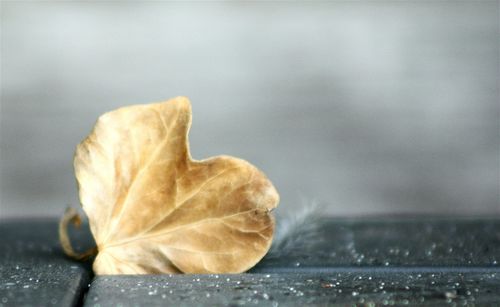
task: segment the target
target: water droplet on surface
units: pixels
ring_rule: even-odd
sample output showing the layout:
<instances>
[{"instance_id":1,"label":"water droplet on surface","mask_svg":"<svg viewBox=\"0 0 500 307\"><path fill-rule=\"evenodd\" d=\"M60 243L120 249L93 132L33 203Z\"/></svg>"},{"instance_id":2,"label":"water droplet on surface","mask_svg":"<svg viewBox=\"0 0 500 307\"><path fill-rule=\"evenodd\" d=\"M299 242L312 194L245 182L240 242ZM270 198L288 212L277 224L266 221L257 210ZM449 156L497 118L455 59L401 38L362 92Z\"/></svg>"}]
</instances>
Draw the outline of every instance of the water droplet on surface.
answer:
<instances>
[{"instance_id":1,"label":"water droplet on surface","mask_svg":"<svg viewBox=\"0 0 500 307\"><path fill-rule=\"evenodd\" d=\"M445 293L445 297L448 298L452 299L457 297L457 293L454 291L446 291Z\"/></svg>"},{"instance_id":2,"label":"water droplet on surface","mask_svg":"<svg viewBox=\"0 0 500 307\"><path fill-rule=\"evenodd\" d=\"M360 294L358 293L360 292L353 291L352 293L352 297L353 295L354 297Z\"/></svg>"}]
</instances>

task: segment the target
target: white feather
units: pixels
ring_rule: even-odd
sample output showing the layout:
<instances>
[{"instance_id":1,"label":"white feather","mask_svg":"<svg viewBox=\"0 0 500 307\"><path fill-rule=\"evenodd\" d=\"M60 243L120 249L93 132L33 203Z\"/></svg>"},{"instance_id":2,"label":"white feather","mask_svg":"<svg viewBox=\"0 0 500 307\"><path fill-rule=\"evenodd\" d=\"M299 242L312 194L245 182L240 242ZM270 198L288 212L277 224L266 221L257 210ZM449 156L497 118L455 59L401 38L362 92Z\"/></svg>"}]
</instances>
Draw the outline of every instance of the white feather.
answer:
<instances>
[{"instance_id":1,"label":"white feather","mask_svg":"<svg viewBox=\"0 0 500 307\"><path fill-rule=\"evenodd\" d=\"M320 228L320 219L322 211L322 207L315 201L310 202L303 201L299 209L289 213L287 215L277 219L277 225L275 237L268 257L278 257L294 251L301 250L303 251L308 250L308 246L316 245L321 238L322 237L317 235Z\"/></svg>"}]
</instances>

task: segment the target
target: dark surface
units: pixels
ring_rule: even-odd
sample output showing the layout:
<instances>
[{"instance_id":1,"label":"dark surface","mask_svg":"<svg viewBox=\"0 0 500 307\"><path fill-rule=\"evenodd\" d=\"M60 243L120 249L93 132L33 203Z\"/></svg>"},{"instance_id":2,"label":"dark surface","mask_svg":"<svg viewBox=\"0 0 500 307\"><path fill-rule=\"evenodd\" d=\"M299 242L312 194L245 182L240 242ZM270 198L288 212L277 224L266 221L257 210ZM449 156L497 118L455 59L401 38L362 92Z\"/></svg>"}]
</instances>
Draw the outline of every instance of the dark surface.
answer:
<instances>
[{"instance_id":1,"label":"dark surface","mask_svg":"<svg viewBox=\"0 0 500 307\"><path fill-rule=\"evenodd\" d=\"M500 301L500 267L497 263L500 252L500 220L488 219L398 219L319 220L306 226L296 225L295 231L253 269L250 274L229 275L125 276L102 276L95 278L86 297L84 295L92 277L89 263L83 264L66 258L59 246L57 235L57 220L0 220L1 243L0 276L0 306L72 306L84 303L88 306L122 305L126 306L169 305L173 306L198 304L211 305L322 305L335 303L344 304L351 303L384 305L425 304L440 306L444 303L458 303L491 304ZM82 227L82 231L70 231L76 249L81 251L93 245L87 227Z\"/></svg>"},{"instance_id":2,"label":"dark surface","mask_svg":"<svg viewBox=\"0 0 500 307\"><path fill-rule=\"evenodd\" d=\"M91 280L91 271L88 263L84 264L66 258L59 246L57 230L57 223L56 219L44 220L0 220L0 241L1 245L0 258L0 306L73 306L79 303ZM78 242L74 248L81 249L92 245L88 233L75 233L74 242Z\"/></svg>"},{"instance_id":3,"label":"dark surface","mask_svg":"<svg viewBox=\"0 0 500 307\"><path fill-rule=\"evenodd\" d=\"M307 227L301 232L290 235L291 239L279 249L268 254L252 271L257 272L276 272L305 269L353 266L358 267L370 266L397 267L401 266L418 267L434 266L439 267L498 267L500 260L500 219L415 219L401 218L396 220L392 219L319 220L316 227Z\"/></svg>"},{"instance_id":4,"label":"dark surface","mask_svg":"<svg viewBox=\"0 0 500 307\"><path fill-rule=\"evenodd\" d=\"M478 304L491 304L500 302L500 275L496 273L440 273L438 268L435 273L406 272L402 273L360 271L354 272L326 273L247 274L235 275L127 276L109 276L97 277L92 284L90 291L85 302L85 306L188 306L196 305L223 306L245 305L262 306L303 306L341 304L364 304L368 306L383 305L410 305L421 304L441 306L447 303L463 305L467 303Z\"/></svg>"}]
</instances>

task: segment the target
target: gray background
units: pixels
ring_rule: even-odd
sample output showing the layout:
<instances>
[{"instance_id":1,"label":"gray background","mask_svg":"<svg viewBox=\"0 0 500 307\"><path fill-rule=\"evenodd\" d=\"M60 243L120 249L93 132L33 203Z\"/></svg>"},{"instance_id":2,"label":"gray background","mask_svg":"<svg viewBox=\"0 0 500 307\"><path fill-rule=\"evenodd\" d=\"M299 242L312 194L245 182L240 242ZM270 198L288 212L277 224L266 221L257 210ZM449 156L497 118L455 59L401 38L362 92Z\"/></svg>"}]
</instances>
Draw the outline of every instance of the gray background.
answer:
<instances>
[{"instance_id":1,"label":"gray background","mask_svg":"<svg viewBox=\"0 0 500 307\"><path fill-rule=\"evenodd\" d=\"M247 159L266 172L280 192L282 201L278 213L284 214L315 201L324 204L333 215L356 215L426 213L441 214L500 214L499 187L499 66L499 1L336 2L326 3L248 3L86 2L3 2L1 6L1 173L0 216L59 215L68 204L77 205L78 201L72 165L74 147L90 130L99 114L120 106L158 101L179 95L189 96L193 104L194 119L190 137L193 156L197 159L219 154L229 154Z\"/></svg>"}]
</instances>

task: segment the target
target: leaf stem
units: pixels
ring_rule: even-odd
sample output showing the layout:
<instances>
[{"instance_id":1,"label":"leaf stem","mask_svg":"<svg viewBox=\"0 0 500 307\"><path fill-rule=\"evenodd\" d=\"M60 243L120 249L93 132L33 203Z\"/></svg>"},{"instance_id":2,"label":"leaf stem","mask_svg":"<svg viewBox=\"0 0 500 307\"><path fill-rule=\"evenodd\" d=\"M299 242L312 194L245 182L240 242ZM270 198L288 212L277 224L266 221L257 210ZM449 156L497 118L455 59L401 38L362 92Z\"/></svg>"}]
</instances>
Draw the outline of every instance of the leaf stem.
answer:
<instances>
[{"instance_id":1,"label":"leaf stem","mask_svg":"<svg viewBox=\"0 0 500 307\"><path fill-rule=\"evenodd\" d=\"M92 257L98 254L98 250L97 246L94 247L82 253L75 252L71 244L70 239L68 233L68 224L71 223L76 227L80 227L81 223L81 218L77 211L73 208L67 208L59 223L59 240L65 254L71 258L76 260L83 261L87 260Z\"/></svg>"}]
</instances>

